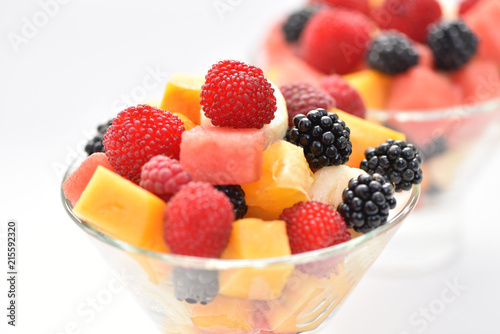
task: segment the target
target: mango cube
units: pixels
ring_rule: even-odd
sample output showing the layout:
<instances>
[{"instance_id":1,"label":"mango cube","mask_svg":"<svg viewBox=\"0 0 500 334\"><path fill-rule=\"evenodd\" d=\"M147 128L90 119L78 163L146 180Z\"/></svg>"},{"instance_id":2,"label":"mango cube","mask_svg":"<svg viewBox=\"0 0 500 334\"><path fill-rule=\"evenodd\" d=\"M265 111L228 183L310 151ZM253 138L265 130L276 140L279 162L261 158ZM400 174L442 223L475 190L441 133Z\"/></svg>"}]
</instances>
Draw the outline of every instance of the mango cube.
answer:
<instances>
[{"instance_id":1,"label":"mango cube","mask_svg":"<svg viewBox=\"0 0 500 334\"><path fill-rule=\"evenodd\" d=\"M173 74L166 86L162 102L161 103L160 109L185 115L194 123L198 125L200 124L200 117L201 107L200 100L201 88L205 81L204 76L193 75L181 73Z\"/></svg>"},{"instance_id":2,"label":"mango cube","mask_svg":"<svg viewBox=\"0 0 500 334\"><path fill-rule=\"evenodd\" d=\"M233 228L228 245L220 258L227 259L253 259L286 256L291 254L286 228L285 221L265 221L253 218L236 220L233 224ZM220 289L219 294L227 296L240 298L266 300L276 298L282 291L293 269L293 265L281 264L266 268L259 269L253 268L242 268L220 271L219 276Z\"/></svg>"},{"instance_id":3,"label":"mango cube","mask_svg":"<svg viewBox=\"0 0 500 334\"><path fill-rule=\"evenodd\" d=\"M232 333L251 330L253 326L253 314L254 308L251 301L243 299L224 297L226 296L217 295L212 302L208 303L207 305L195 304L191 311L192 316L191 317L192 323L199 328L207 329L214 333Z\"/></svg>"},{"instance_id":4,"label":"mango cube","mask_svg":"<svg viewBox=\"0 0 500 334\"><path fill-rule=\"evenodd\" d=\"M388 97L392 82L392 78L389 76L377 71L369 69L349 74L343 77L351 86L357 90L364 102L367 108L378 109L382 109L386 108Z\"/></svg>"},{"instance_id":5,"label":"mango cube","mask_svg":"<svg viewBox=\"0 0 500 334\"><path fill-rule=\"evenodd\" d=\"M282 333L310 331L316 329L342 299L342 298L349 290L338 277L334 276L328 279L311 276L295 270L292 274L285 288L280 296L274 300L267 301L258 305L260 310L265 317L271 329L276 332Z\"/></svg>"},{"instance_id":6,"label":"mango cube","mask_svg":"<svg viewBox=\"0 0 500 334\"><path fill-rule=\"evenodd\" d=\"M167 204L159 198L135 184L102 166L98 166L87 186L81 195L73 210L78 217L110 236L138 247L153 251L168 252L168 248L163 240L163 214Z\"/></svg>"}]
</instances>

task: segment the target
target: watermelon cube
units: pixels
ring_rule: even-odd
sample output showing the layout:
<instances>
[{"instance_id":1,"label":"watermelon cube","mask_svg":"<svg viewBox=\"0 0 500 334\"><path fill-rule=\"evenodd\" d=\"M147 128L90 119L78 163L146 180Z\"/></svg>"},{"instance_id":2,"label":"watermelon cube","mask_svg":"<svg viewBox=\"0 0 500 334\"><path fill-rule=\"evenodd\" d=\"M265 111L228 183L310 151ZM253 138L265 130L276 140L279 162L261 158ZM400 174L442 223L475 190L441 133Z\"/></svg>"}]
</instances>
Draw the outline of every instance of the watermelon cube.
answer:
<instances>
[{"instance_id":1,"label":"watermelon cube","mask_svg":"<svg viewBox=\"0 0 500 334\"><path fill-rule=\"evenodd\" d=\"M451 76L453 82L461 89L463 97L463 104L470 104L495 98L500 96L500 76L497 64L491 61L480 60L476 60L469 63Z\"/></svg>"},{"instance_id":2,"label":"watermelon cube","mask_svg":"<svg viewBox=\"0 0 500 334\"><path fill-rule=\"evenodd\" d=\"M404 73L396 76L393 81L388 102L388 109L393 110L421 110L443 108L454 106L461 102L461 97L460 90L452 84L450 80L442 74L436 72L430 68L422 65L418 65Z\"/></svg>"},{"instance_id":3,"label":"watermelon cube","mask_svg":"<svg viewBox=\"0 0 500 334\"><path fill-rule=\"evenodd\" d=\"M500 30L500 2L497 0L481 0L464 15L464 19L467 24L480 39L478 57L481 59L500 62L500 34L498 33Z\"/></svg>"},{"instance_id":4,"label":"watermelon cube","mask_svg":"<svg viewBox=\"0 0 500 334\"><path fill-rule=\"evenodd\" d=\"M74 206L78 200L82 193L95 171L98 165L100 165L114 172L114 170L109 161L105 153L98 152L100 153L94 153L86 158L81 164L65 181L62 186L65 196Z\"/></svg>"},{"instance_id":5,"label":"watermelon cube","mask_svg":"<svg viewBox=\"0 0 500 334\"><path fill-rule=\"evenodd\" d=\"M216 185L241 184L254 182L260 179L262 175L263 154L265 142L265 135L262 129L238 129L207 126L198 126L190 130L183 132L181 145L180 162L186 171L190 172L194 180L207 182Z\"/></svg>"},{"instance_id":6,"label":"watermelon cube","mask_svg":"<svg viewBox=\"0 0 500 334\"><path fill-rule=\"evenodd\" d=\"M418 65L405 73L397 76L394 78L388 102L388 109L395 110L429 110L446 108L450 108L459 105L462 101L460 89L452 83L451 79L442 74L422 65ZM405 121L393 120L389 120L388 125L393 128L406 134L409 141L420 147L425 147L434 136L443 135L453 131L455 127L455 122L451 120Z\"/></svg>"}]
</instances>

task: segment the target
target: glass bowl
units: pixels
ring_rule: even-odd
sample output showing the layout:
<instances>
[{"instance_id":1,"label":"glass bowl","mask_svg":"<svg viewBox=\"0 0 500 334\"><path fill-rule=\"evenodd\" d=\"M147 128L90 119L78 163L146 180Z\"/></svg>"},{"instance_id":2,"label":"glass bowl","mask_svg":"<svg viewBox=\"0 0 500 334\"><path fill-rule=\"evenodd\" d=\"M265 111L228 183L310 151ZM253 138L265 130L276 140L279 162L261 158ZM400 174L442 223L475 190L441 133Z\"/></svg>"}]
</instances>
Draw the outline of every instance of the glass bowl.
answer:
<instances>
[{"instance_id":1,"label":"glass bowl","mask_svg":"<svg viewBox=\"0 0 500 334\"><path fill-rule=\"evenodd\" d=\"M495 98L480 103L456 106L446 109L404 111L394 110L368 110L367 118L405 133L408 139L418 147L424 158L423 167L424 177L421 200L417 209L379 262L377 271L392 275L406 275L423 274L437 270L456 261L462 253L462 219L464 211L468 208L465 199L469 187L476 181L492 155L500 146L500 98Z\"/></svg>"},{"instance_id":2,"label":"glass bowl","mask_svg":"<svg viewBox=\"0 0 500 334\"><path fill-rule=\"evenodd\" d=\"M69 216L91 239L115 274L159 328L161 333L181 333L185 334L204 333L261 333L261 330L282 333L312 332L331 317L377 258L397 230L416 206L420 192L420 186L414 186L410 192L397 194L398 206L393 210L387 224L342 244L319 250L285 257L245 260L232 260L210 259L159 253L141 249L107 235L76 217L72 210L72 206L61 191L64 206ZM182 288L182 275L216 276L220 287L219 294L210 302L205 305L178 301L176 295ZM237 298L228 293L220 294L224 286L226 291L245 290L246 298ZM75 165L66 172L65 179L69 176Z\"/></svg>"},{"instance_id":3,"label":"glass bowl","mask_svg":"<svg viewBox=\"0 0 500 334\"><path fill-rule=\"evenodd\" d=\"M465 191L467 184L474 180L474 175L478 175L481 170L481 165L485 165L488 160L488 155L500 146L500 133L499 129L500 111L500 98L495 98L486 101L468 105L459 105L445 109L419 110L368 110L366 118L405 133L409 141L419 148L424 161L422 168L424 172L424 181L422 185L422 199L419 206L435 206L444 201L457 200L459 195Z\"/></svg>"}]
</instances>

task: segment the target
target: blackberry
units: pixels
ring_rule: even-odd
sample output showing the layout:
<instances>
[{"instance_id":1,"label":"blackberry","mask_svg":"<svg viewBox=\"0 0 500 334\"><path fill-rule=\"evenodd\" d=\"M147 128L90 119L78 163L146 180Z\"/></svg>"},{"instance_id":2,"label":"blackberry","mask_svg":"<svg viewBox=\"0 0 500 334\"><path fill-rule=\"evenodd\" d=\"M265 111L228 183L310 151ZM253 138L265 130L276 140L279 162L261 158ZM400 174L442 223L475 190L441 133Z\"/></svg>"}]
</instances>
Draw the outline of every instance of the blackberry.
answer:
<instances>
[{"instance_id":1,"label":"blackberry","mask_svg":"<svg viewBox=\"0 0 500 334\"><path fill-rule=\"evenodd\" d=\"M233 206L236 219L242 219L247 212L248 207L247 207L245 199L245 193L243 189L242 189L240 185L216 185L215 188L225 193L225 194L230 200Z\"/></svg>"},{"instance_id":2,"label":"blackberry","mask_svg":"<svg viewBox=\"0 0 500 334\"><path fill-rule=\"evenodd\" d=\"M393 197L394 193L394 186L379 174L370 175L368 174L362 174L350 180L347 188L343 191L342 198L343 201L337 207L338 212L343 216L348 227L352 228L356 231L362 233L366 233L386 223L389 214L389 210L395 208L397 200Z\"/></svg>"},{"instance_id":3,"label":"blackberry","mask_svg":"<svg viewBox=\"0 0 500 334\"><path fill-rule=\"evenodd\" d=\"M433 51L436 67L442 70L454 70L458 69L468 62L477 52L478 39L469 27L462 20L456 20L441 23L433 26L429 30L427 43Z\"/></svg>"},{"instance_id":4,"label":"blackberry","mask_svg":"<svg viewBox=\"0 0 500 334\"><path fill-rule=\"evenodd\" d=\"M388 32L377 37L372 43L367 54L367 61L371 68L387 74L399 74L418 64L419 56L411 41L403 34L396 32Z\"/></svg>"},{"instance_id":5,"label":"blackberry","mask_svg":"<svg viewBox=\"0 0 500 334\"><path fill-rule=\"evenodd\" d=\"M293 120L294 127L289 131L290 142L304 149L305 156L310 166L314 169L319 169L323 167L345 164L349 159L349 157L352 152L352 144L350 140L350 129L346 126L345 122L339 119L337 114L333 112L328 112L324 109L319 108L314 110L309 111L307 115L301 114L296 115Z\"/></svg>"},{"instance_id":6,"label":"blackberry","mask_svg":"<svg viewBox=\"0 0 500 334\"><path fill-rule=\"evenodd\" d=\"M282 30L285 36L286 41L291 43L298 41L303 29L305 25L314 14L319 10L319 6L309 6L294 12L287 18L286 22L282 25Z\"/></svg>"},{"instance_id":7,"label":"blackberry","mask_svg":"<svg viewBox=\"0 0 500 334\"><path fill-rule=\"evenodd\" d=\"M179 267L175 267L172 273L174 286L174 293L176 298L181 301L185 301L191 304L199 303L205 305L211 302L217 294L219 290L218 271L199 269L188 269Z\"/></svg>"},{"instance_id":8,"label":"blackberry","mask_svg":"<svg viewBox=\"0 0 500 334\"><path fill-rule=\"evenodd\" d=\"M407 144L401 140L395 141L390 139L375 148L368 148L365 152L365 157L362 161L359 167L369 174L373 174L377 173L383 176L394 185L397 192L405 190L410 190L413 184L418 184L422 182L423 176L421 168L423 160L420 155L418 150L413 144Z\"/></svg>"},{"instance_id":9,"label":"blackberry","mask_svg":"<svg viewBox=\"0 0 500 334\"><path fill-rule=\"evenodd\" d=\"M108 122L98 125L97 129L97 133L92 139L88 141L85 147L85 152L89 155L90 155L97 152L105 152L105 149L103 145L103 141L104 135L109 127L112 123L112 120L109 120Z\"/></svg>"}]
</instances>

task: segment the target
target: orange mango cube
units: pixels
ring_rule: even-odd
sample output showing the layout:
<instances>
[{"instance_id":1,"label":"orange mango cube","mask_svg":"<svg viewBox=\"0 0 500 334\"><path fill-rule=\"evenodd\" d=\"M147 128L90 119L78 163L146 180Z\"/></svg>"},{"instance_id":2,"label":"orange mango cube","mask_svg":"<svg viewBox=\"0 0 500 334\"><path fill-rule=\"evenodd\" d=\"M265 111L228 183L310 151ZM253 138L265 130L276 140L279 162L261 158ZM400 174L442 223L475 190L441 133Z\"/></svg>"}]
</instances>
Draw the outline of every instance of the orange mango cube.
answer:
<instances>
[{"instance_id":1,"label":"orange mango cube","mask_svg":"<svg viewBox=\"0 0 500 334\"><path fill-rule=\"evenodd\" d=\"M228 245L220 257L224 259L255 259L286 256L291 254L286 228L285 221L265 221L253 218L235 220ZM281 265L274 265L268 268L237 268L219 272L220 294L232 297L265 300L275 298L281 293L293 269L293 265L285 264Z\"/></svg>"},{"instance_id":2,"label":"orange mango cube","mask_svg":"<svg viewBox=\"0 0 500 334\"><path fill-rule=\"evenodd\" d=\"M163 215L166 205L161 199L128 180L99 165L72 211L78 216L78 217L112 237L138 247L157 252L168 252L168 248L163 240Z\"/></svg>"},{"instance_id":3,"label":"orange mango cube","mask_svg":"<svg viewBox=\"0 0 500 334\"><path fill-rule=\"evenodd\" d=\"M336 112L340 119L343 120L350 129L350 140L352 144L352 152L346 165L350 167L359 168L361 162L365 157L364 153L368 147L375 147L383 143L388 139L401 140L406 140L405 134L350 114L335 108L329 111Z\"/></svg>"},{"instance_id":4,"label":"orange mango cube","mask_svg":"<svg viewBox=\"0 0 500 334\"><path fill-rule=\"evenodd\" d=\"M200 100L201 88L205 81L204 76L193 75L182 73L173 74L166 86L160 109L185 115L194 123L198 125L200 124L200 115L201 109Z\"/></svg>"}]
</instances>

